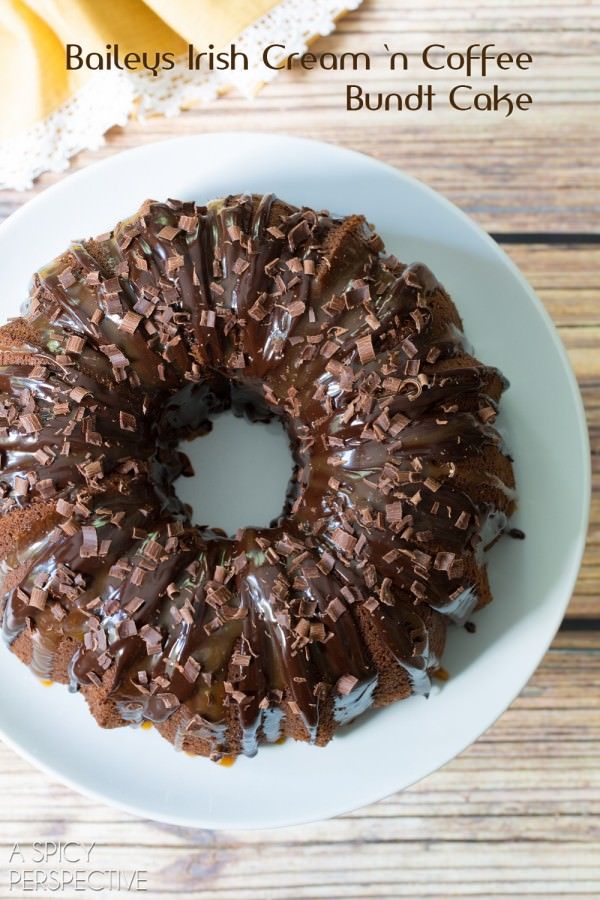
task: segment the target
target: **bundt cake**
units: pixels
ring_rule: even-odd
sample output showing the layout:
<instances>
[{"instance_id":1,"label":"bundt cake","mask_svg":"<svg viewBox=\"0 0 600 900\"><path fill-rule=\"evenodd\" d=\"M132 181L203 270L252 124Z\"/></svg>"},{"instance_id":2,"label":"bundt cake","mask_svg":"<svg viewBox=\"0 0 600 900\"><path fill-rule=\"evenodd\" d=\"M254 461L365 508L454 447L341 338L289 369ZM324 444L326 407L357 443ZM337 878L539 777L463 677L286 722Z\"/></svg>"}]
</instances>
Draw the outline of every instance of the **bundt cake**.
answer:
<instances>
[{"instance_id":1,"label":"bundt cake","mask_svg":"<svg viewBox=\"0 0 600 900\"><path fill-rule=\"evenodd\" d=\"M77 243L35 276L26 312L0 329L0 546L3 633L12 650L38 675L82 691L97 722L106 728L149 721L178 748L214 758L255 754L259 744L287 736L324 746L340 726L369 709L430 690L430 676L439 668L448 622L463 623L490 599L484 553L505 530L514 505L514 470L494 422L505 381L498 371L479 362L466 346L459 314L449 296L423 264L404 265L385 253L381 240L358 214L342 219L266 196L239 195L198 206L191 202L145 202L136 215L94 239ZM289 434L295 467L281 517L268 528L244 527L233 537L194 523L172 487L187 466L178 442L209 431L211 416L227 408L254 421L280 417Z\"/></svg>"}]
</instances>

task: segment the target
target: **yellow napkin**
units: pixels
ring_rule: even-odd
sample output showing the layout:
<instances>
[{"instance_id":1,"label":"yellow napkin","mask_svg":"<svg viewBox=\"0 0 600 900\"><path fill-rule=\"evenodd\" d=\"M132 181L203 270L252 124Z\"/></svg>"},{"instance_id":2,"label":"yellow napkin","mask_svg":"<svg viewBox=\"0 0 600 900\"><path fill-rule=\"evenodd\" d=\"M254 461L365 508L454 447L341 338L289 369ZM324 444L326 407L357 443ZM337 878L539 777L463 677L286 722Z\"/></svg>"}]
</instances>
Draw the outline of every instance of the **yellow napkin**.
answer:
<instances>
[{"instance_id":1,"label":"yellow napkin","mask_svg":"<svg viewBox=\"0 0 600 900\"><path fill-rule=\"evenodd\" d=\"M91 76L87 70L66 71L65 43L77 43L87 51L104 51L106 43L119 44L122 52L150 50L169 51L177 56L186 53L188 43L202 51L212 42L218 50L234 39L249 25L277 5L277 0L0 0L0 74L4 89L0 96L0 141L13 138L44 119L73 96Z\"/></svg>"}]
</instances>

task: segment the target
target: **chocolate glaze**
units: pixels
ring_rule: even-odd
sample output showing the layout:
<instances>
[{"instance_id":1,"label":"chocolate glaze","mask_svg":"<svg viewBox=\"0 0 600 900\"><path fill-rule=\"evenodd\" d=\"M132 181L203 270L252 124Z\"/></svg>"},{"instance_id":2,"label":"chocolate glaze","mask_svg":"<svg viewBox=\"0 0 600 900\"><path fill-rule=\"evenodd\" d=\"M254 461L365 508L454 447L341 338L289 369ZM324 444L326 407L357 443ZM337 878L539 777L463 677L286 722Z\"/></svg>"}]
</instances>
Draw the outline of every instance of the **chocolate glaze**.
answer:
<instances>
[{"instance_id":1,"label":"chocolate glaze","mask_svg":"<svg viewBox=\"0 0 600 900\"><path fill-rule=\"evenodd\" d=\"M384 256L382 243L359 216L341 219L265 197L235 196L209 204L146 202L138 214L98 239L76 244L36 276L25 320L4 330L0 347L0 427L2 510L13 540L4 554L5 592L2 630L9 643L27 633L34 672L52 678L59 648L72 641L68 673L72 687L100 691L122 722L178 722L170 737L177 745L213 755L256 752L259 742L277 740L282 733L319 743L368 708L416 691L427 694L448 619L462 623L487 599L483 552L504 531L514 503L512 468L494 423L504 378L466 352L456 307L426 267ZM271 528L245 528L233 538L192 525L171 486L186 464L177 447L180 438L209 431L211 415L228 408L255 421L280 416L291 438L296 468L281 517ZM28 510L39 511L35 527L23 525Z\"/></svg>"}]
</instances>

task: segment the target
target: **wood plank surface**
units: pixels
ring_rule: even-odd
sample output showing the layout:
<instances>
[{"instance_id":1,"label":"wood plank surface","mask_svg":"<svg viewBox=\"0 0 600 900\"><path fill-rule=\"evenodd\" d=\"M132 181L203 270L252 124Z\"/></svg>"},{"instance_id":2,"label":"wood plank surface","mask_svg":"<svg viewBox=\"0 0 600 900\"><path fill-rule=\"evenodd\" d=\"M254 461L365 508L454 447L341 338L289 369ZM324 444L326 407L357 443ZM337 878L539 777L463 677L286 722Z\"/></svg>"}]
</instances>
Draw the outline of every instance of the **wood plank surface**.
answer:
<instances>
[{"instance_id":1,"label":"wood plank surface","mask_svg":"<svg viewBox=\"0 0 600 900\"><path fill-rule=\"evenodd\" d=\"M59 785L0 744L0 898L22 896L7 887L8 858L14 843L38 840L97 842L92 863L98 868L147 871L147 896L231 900L295 898L600 897L600 177L598 164L600 140L600 4L597 0L558 2L507 0L425 0L421 4L393 0L367 0L359 10L341 20L336 34L315 43L315 50L368 50L376 63L371 72L286 71L250 102L232 94L173 120L154 119L111 130L105 147L79 155L74 169L130 147L180 134L247 129L307 136L352 147L406 170L445 194L494 235L532 283L557 326L581 387L590 428L594 494L588 544L581 572L564 624L534 677L502 718L465 753L422 783L377 804L325 823L265 832L215 832L178 828L142 821L82 798ZM427 43L444 42L451 50L489 41L509 51L530 50L536 57L530 73L506 74L496 79L505 89L530 91L535 101L530 112L506 119L490 113L459 113L442 107L433 113L346 112L344 108L344 84L355 79L372 91L406 90L417 81L433 81L441 96L458 77L452 73L423 73L416 56ZM46 175L28 193L0 192L0 220L63 175ZM384 44L410 54L411 72L390 74L384 67Z\"/></svg>"}]
</instances>

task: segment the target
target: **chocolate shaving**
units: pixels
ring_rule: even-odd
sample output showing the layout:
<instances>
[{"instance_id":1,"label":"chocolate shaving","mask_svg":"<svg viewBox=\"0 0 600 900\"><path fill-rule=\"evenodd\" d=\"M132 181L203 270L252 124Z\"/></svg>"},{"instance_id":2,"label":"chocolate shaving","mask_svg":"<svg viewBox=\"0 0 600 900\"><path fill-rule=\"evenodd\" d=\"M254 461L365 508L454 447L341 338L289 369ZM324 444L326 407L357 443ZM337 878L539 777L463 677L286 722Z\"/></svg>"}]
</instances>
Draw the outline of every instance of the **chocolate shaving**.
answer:
<instances>
[{"instance_id":1,"label":"chocolate shaving","mask_svg":"<svg viewBox=\"0 0 600 900\"><path fill-rule=\"evenodd\" d=\"M143 320L143 317L137 313L130 310L126 312L126 313L121 322L119 327L128 334L133 334L141 321Z\"/></svg>"},{"instance_id":2,"label":"chocolate shaving","mask_svg":"<svg viewBox=\"0 0 600 900\"><path fill-rule=\"evenodd\" d=\"M434 569L445 572L449 572L455 560L455 554L451 552L440 552L436 554L434 561Z\"/></svg>"},{"instance_id":3,"label":"chocolate shaving","mask_svg":"<svg viewBox=\"0 0 600 900\"><path fill-rule=\"evenodd\" d=\"M159 239L164 240L171 243L180 231L180 228L169 225L165 225L158 233L157 236Z\"/></svg>"},{"instance_id":4,"label":"chocolate shaving","mask_svg":"<svg viewBox=\"0 0 600 900\"><path fill-rule=\"evenodd\" d=\"M191 655L186 661L183 667L183 675L188 682L192 684L196 682L201 670L201 666Z\"/></svg>"},{"instance_id":5,"label":"chocolate shaving","mask_svg":"<svg viewBox=\"0 0 600 900\"><path fill-rule=\"evenodd\" d=\"M78 355L82 352L85 346L85 339L79 336L71 335L67 340L65 347L66 352L71 354Z\"/></svg>"},{"instance_id":6,"label":"chocolate shaving","mask_svg":"<svg viewBox=\"0 0 600 900\"><path fill-rule=\"evenodd\" d=\"M137 428L137 422L136 418L132 414L125 412L122 409L119 413L119 422L121 429L126 431L135 432Z\"/></svg>"},{"instance_id":7,"label":"chocolate shaving","mask_svg":"<svg viewBox=\"0 0 600 900\"><path fill-rule=\"evenodd\" d=\"M42 430L42 423L36 414L30 413L32 414L22 415L19 420L19 423L25 434L30 434L38 432Z\"/></svg>"},{"instance_id":8,"label":"chocolate shaving","mask_svg":"<svg viewBox=\"0 0 600 900\"><path fill-rule=\"evenodd\" d=\"M365 335L356 340L356 344L358 353L360 360L363 365L375 360L375 353L373 348L371 335Z\"/></svg>"},{"instance_id":9,"label":"chocolate shaving","mask_svg":"<svg viewBox=\"0 0 600 900\"><path fill-rule=\"evenodd\" d=\"M29 605L40 611L45 608L48 597L48 591L38 587L33 587L29 599Z\"/></svg>"},{"instance_id":10,"label":"chocolate shaving","mask_svg":"<svg viewBox=\"0 0 600 900\"><path fill-rule=\"evenodd\" d=\"M343 696L349 695L354 689L358 683L358 679L354 676L349 674L340 677L336 684L336 691Z\"/></svg>"},{"instance_id":11,"label":"chocolate shaving","mask_svg":"<svg viewBox=\"0 0 600 900\"><path fill-rule=\"evenodd\" d=\"M98 537L96 528L93 526L82 526L81 530L82 536L82 544L80 550L80 555L86 558L98 556Z\"/></svg>"}]
</instances>

